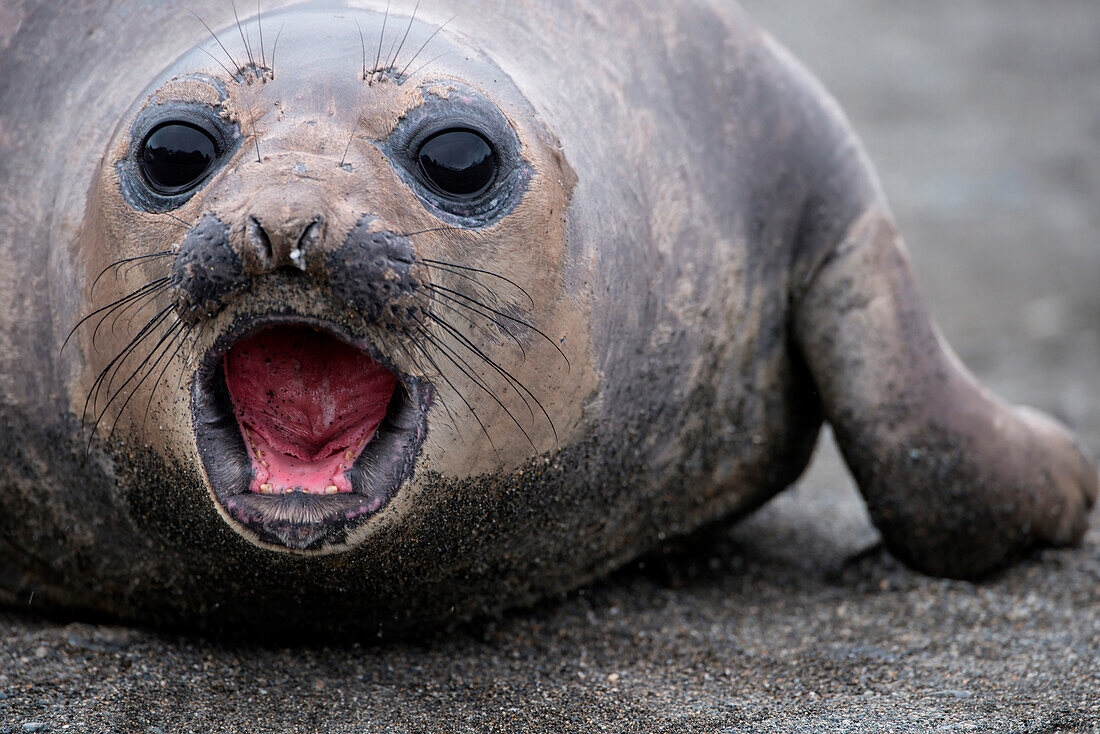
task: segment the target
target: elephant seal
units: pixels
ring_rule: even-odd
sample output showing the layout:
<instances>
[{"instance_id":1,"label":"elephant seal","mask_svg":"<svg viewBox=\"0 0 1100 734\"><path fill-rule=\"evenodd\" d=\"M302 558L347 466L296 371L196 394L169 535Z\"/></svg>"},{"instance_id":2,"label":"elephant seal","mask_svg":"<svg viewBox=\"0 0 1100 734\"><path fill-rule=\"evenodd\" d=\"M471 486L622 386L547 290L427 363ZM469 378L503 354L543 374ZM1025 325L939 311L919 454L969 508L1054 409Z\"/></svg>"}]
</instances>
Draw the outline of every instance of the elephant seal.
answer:
<instances>
[{"instance_id":1,"label":"elephant seal","mask_svg":"<svg viewBox=\"0 0 1100 734\"><path fill-rule=\"evenodd\" d=\"M5 266L0 273L0 588L6 601L202 629L373 632L492 612L577 585L652 547L662 538L751 511L800 476L827 419L889 549L917 569L948 576L979 577L1038 545L1067 545L1082 536L1098 475L1064 428L1038 413L1007 406L977 384L943 343L927 311L870 163L837 106L805 70L729 1L695 0L659 6L637 0L530 0L476 3L434 0L413 8L311 4L274 8L243 22L225 0L191 2L196 18L160 2L13 4L0 37L0 240Z\"/></svg>"}]
</instances>

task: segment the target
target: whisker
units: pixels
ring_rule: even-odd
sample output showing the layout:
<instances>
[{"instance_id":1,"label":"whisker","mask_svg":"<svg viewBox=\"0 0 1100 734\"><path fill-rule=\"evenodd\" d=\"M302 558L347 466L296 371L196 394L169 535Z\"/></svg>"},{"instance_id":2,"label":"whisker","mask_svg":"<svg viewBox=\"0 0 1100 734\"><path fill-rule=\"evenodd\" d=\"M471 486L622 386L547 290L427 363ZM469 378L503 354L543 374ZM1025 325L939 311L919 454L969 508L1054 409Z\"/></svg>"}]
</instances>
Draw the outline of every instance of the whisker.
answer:
<instances>
[{"instance_id":1,"label":"whisker","mask_svg":"<svg viewBox=\"0 0 1100 734\"><path fill-rule=\"evenodd\" d=\"M147 284L113 302L95 310L81 318L72 328L64 341L59 353L59 357L63 352L67 344L78 329L85 323L99 314L103 312L116 307L132 298L136 298L159 284L167 283L169 278L161 278Z\"/></svg>"},{"instance_id":2,"label":"whisker","mask_svg":"<svg viewBox=\"0 0 1100 734\"><path fill-rule=\"evenodd\" d=\"M480 324L474 321L469 315L447 302L442 300L435 300L428 296L429 303L434 303L446 309L460 318L469 323L472 328L476 329L493 341L497 341L496 335L491 332L484 324ZM523 360L526 361L527 355L524 346L517 336L512 332L502 323L496 321L488 317L482 316L485 318L503 331L515 342L521 353ZM433 316L430 312L428 316Z\"/></svg>"},{"instance_id":3,"label":"whisker","mask_svg":"<svg viewBox=\"0 0 1100 734\"><path fill-rule=\"evenodd\" d=\"M415 20L416 14L420 4L421 0L417 0L407 26L395 53L394 52L391 59L389 53L393 51L393 46L387 54L389 60L386 65L387 68L392 68L396 65L397 59L408 37Z\"/></svg>"},{"instance_id":4,"label":"whisker","mask_svg":"<svg viewBox=\"0 0 1100 734\"><path fill-rule=\"evenodd\" d=\"M273 45L272 57L270 69L271 73L271 79L274 80L275 76L275 58L279 39L285 26L285 22L277 32Z\"/></svg>"},{"instance_id":5,"label":"whisker","mask_svg":"<svg viewBox=\"0 0 1100 734\"><path fill-rule=\"evenodd\" d=\"M266 55L264 49L264 43L262 27L262 14L260 4L261 6L260 0L257 0L257 21L261 54L261 65L266 69Z\"/></svg>"},{"instance_id":6,"label":"whisker","mask_svg":"<svg viewBox=\"0 0 1100 734\"><path fill-rule=\"evenodd\" d=\"M353 128L340 161L337 167L342 169L345 165L346 157L350 149L350 146L354 139L362 119L362 113L356 118L356 122Z\"/></svg>"},{"instance_id":7,"label":"whisker","mask_svg":"<svg viewBox=\"0 0 1100 734\"><path fill-rule=\"evenodd\" d=\"M439 375L466 406L472 416L479 425L497 456L500 458L499 452L487 428L481 419L465 397L450 380L429 352L418 342L413 337L408 331L404 331L405 335L409 338L410 342L422 353ZM426 335L430 343L434 343L430 335ZM424 333L418 326L418 332Z\"/></svg>"},{"instance_id":8,"label":"whisker","mask_svg":"<svg viewBox=\"0 0 1100 734\"><path fill-rule=\"evenodd\" d=\"M191 348L184 356L184 361L189 363L195 347L205 338L206 334L210 329L213 322L206 320L201 326L192 343ZM177 391L182 390L182 383L186 375L185 371L181 369L179 378L176 387Z\"/></svg>"},{"instance_id":9,"label":"whisker","mask_svg":"<svg viewBox=\"0 0 1100 734\"><path fill-rule=\"evenodd\" d=\"M127 317L127 329L131 328L134 320L139 314L150 306L157 302L152 293L149 298L133 301L129 304L115 313L112 318L111 331L112 335L117 335L117 328L119 320L123 318L131 308L135 310ZM164 289L157 289L156 294L161 293Z\"/></svg>"},{"instance_id":10,"label":"whisker","mask_svg":"<svg viewBox=\"0 0 1100 734\"><path fill-rule=\"evenodd\" d=\"M187 222L181 218L175 215L170 212L160 212L161 215L166 216L174 220L182 225L190 230L191 225Z\"/></svg>"},{"instance_id":11,"label":"whisker","mask_svg":"<svg viewBox=\"0 0 1100 734\"><path fill-rule=\"evenodd\" d=\"M151 403L156 391L164 377L164 374L175 359L181 348L186 342L193 328L189 325L178 332L178 336L175 347L172 354L165 363L151 390L143 416L141 425L144 429L151 407ZM177 324L182 322L177 321Z\"/></svg>"},{"instance_id":12,"label":"whisker","mask_svg":"<svg viewBox=\"0 0 1100 734\"><path fill-rule=\"evenodd\" d=\"M472 382L489 396L492 400L496 402L521 432L536 452L538 448L522 425L510 410L490 388L484 384L481 378L473 374L473 368L456 352L441 341L422 329L418 328L422 336L431 344Z\"/></svg>"},{"instance_id":13,"label":"whisker","mask_svg":"<svg viewBox=\"0 0 1100 734\"><path fill-rule=\"evenodd\" d=\"M479 358L499 373L504 376L509 387L513 389L523 402L529 413L530 420L533 424L535 418L534 413L523 394L511 384L512 379L496 362L479 351L449 323L437 316L429 314L429 318L446 332L459 341L461 346Z\"/></svg>"},{"instance_id":14,"label":"whisker","mask_svg":"<svg viewBox=\"0 0 1100 734\"><path fill-rule=\"evenodd\" d=\"M126 385L143 372L145 373L134 385L118 409L105 441L110 441L125 409L139 390L141 386L156 369L156 367L167 352L169 348L162 348L166 343L170 345L169 339L172 338L183 322L176 320L165 332L157 343L126 380L113 395L99 415L91 430L92 436L90 440L94 440L95 432L113 402L124 392ZM144 369L158 352L160 353L149 369Z\"/></svg>"},{"instance_id":15,"label":"whisker","mask_svg":"<svg viewBox=\"0 0 1100 734\"><path fill-rule=\"evenodd\" d=\"M148 259L175 255L174 251L163 251L161 252L153 253L126 258L121 259L105 267L97 276L94 280L89 290L93 292L101 277L113 268L116 269L116 276L120 267L127 264Z\"/></svg>"},{"instance_id":16,"label":"whisker","mask_svg":"<svg viewBox=\"0 0 1100 734\"><path fill-rule=\"evenodd\" d=\"M125 347L102 369L93 382L85 401L81 421L82 428L86 426L87 413L90 403L97 402L100 389L113 367L116 371L121 364L120 360L125 360L136 346L142 342L167 316L172 307L170 306L162 310L158 315L153 317Z\"/></svg>"},{"instance_id":17,"label":"whisker","mask_svg":"<svg viewBox=\"0 0 1100 734\"><path fill-rule=\"evenodd\" d=\"M204 52L222 68L231 79L235 77L234 73L229 68L225 66L225 64L206 49L204 48L199 48Z\"/></svg>"},{"instance_id":18,"label":"whisker","mask_svg":"<svg viewBox=\"0 0 1100 734\"><path fill-rule=\"evenodd\" d=\"M407 348L403 340L397 343L399 347L406 356L412 366L419 371L424 371L419 362ZM457 424L455 416L441 395L435 395L446 412L454 430L457 434L459 430ZM412 340L408 332L404 332L406 339Z\"/></svg>"},{"instance_id":19,"label":"whisker","mask_svg":"<svg viewBox=\"0 0 1100 734\"><path fill-rule=\"evenodd\" d=\"M534 308L535 304L533 299L527 290L514 281L506 277L490 271L469 266L465 266L443 261L422 258L419 260L429 267L434 267L437 269L443 269L458 270L483 274L500 280L516 288L528 301L531 307Z\"/></svg>"},{"instance_id":20,"label":"whisker","mask_svg":"<svg viewBox=\"0 0 1100 734\"><path fill-rule=\"evenodd\" d=\"M434 321L460 341L465 348L475 354L502 376L512 385L531 414L532 421L534 421L534 414L524 395L524 392L537 405L550 426L555 440L555 446L559 440L555 424L545 407L526 385L521 382L487 355L465 336L459 332L450 324L432 315Z\"/></svg>"},{"instance_id":21,"label":"whisker","mask_svg":"<svg viewBox=\"0 0 1100 734\"><path fill-rule=\"evenodd\" d=\"M93 330L91 338L92 345L94 346L101 328L106 319L113 314L116 314L115 318L117 323L117 312L120 308L124 311L129 308L132 304L140 302L147 298L152 298L168 287L168 279L164 278L162 283L133 299L128 299L124 302L120 302L116 301L115 307L102 315Z\"/></svg>"},{"instance_id":22,"label":"whisker","mask_svg":"<svg viewBox=\"0 0 1100 734\"><path fill-rule=\"evenodd\" d=\"M241 65L237 63L232 55L227 49L216 34L205 21L192 10L188 10L206 29L226 54L234 68L240 69ZM236 74L226 71L230 74L231 80L235 79Z\"/></svg>"},{"instance_id":23,"label":"whisker","mask_svg":"<svg viewBox=\"0 0 1100 734\"><path fill-rule=\"evenodd\" d=\"M105 385L105 389L107 393L111 393L114 382L118 375L118 370L120 370L122 366L121 362L118 367L114 373L108 378ZM128 328L132 327L133 318L132 316L129 323ZM136 316L136 313L133 315Z\"/></svg>"},{"instance_id":24,"label":"whisker","mask_svg":"<svg viewBox=\"0 0 1100 734\"><path fill-rule=\"evenodd\" d=\"M259 133L256 127L254 114L254 110L250 104L248 108L252 130L252 135L255 145L257 161L262 164L262 160L260 152L259 139Z\"/></svg>"},{"instance_id":25,"label":"whisker","mask_svg":"<svg viewBox=\"0 0 1100 734\"><path fill-rule=\"evenodd\" d=\"M358 31L361 48L361 63L362 69L361 76L363 80L367 80L366 67L366 55L364 34L363 33L360 25L357 19L353 19Z\"/></svg>"},{"instance_id":26,"label":"whisker","mask_svg":"<svg viewBox=\"0 0 1100 734\"><path fill-rule=\"evenodd\" d=\"M381 56L381 52L387 25L391 2L391 0L387 0L387 3L379 41L378 48L374 65L371 71L371 76L368 85L373 86L374 77L378 70L378 66Z\"/></svg>"},{"instance_id":27,"label":"whisker","mask_svg":"<svg viewBox=\"0 0 1100 734\"><path fill-rule=\"evenodd\" d=\"M441 53L425 62L409 73L406 79L413 77L425 68L441 58L448 55L453 52L448 51Z\"/></svg>"},{"instance_id":28,"label":"whisker","mask_svg":"<svg viewBox=\"0 0 1100 734\"><path fill-rule=\"evenodd\" d=\"M436 28L433 32L417 51L397 76L404 77L406 72L413 62L434 38L441 31L455 19L458 17L457 14L451 18L440 26Z\"/></svg>"},{"instance_id":29,"label":"whisker","mask_svg":"<svg viewBox=\"0 0 1100 734\"><path fill-rule=\"evenodd\" d=\"M457 291L434 284L428 284L428 289L434 292L443 292L454 296L472 305L466 307L483 309L529 329L542 337L561 355L567 366L571 369L571 365L567 357L554 340L532 324L502 312Z\"/></svg>"},{"instance_id":30,"label":"whisker","mask_svg":"<svg viewBox=\"0 0 1100 734\"><path fill-rule=\"evenodd\" d=\"M235 3L235 0L230 0L237 27L245 47L247 57L249 61L249 66L255 69L256 66L252 52L250 42L243 30L243 27L240 20Z\"/></svg>"}]
</instances>

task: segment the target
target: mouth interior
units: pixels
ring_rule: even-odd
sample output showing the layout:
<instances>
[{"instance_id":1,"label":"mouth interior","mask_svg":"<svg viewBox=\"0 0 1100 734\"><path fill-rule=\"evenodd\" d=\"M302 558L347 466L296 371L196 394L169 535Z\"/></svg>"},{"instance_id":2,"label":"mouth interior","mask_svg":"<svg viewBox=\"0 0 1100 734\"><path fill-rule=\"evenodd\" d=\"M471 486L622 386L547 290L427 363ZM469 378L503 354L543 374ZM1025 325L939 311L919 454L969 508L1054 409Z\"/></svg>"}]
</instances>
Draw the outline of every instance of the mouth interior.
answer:
<instances>
[{"instance_id":1,"label":"mouth interior","mask_svg":"<svg viewBox=\"0 0 1100 734\"><path fill-rule=\"evenodd\" d=\"M354 492L346 473L374 437L387 412L398 383L393 373L358 349L322 331L300 326L280 326L267 329L236 343L226 354L223 363L230 401L253 468L249 491L259 494L285 494L297 491L309 494L337 494Z\"/></svg>"}]
</instances>

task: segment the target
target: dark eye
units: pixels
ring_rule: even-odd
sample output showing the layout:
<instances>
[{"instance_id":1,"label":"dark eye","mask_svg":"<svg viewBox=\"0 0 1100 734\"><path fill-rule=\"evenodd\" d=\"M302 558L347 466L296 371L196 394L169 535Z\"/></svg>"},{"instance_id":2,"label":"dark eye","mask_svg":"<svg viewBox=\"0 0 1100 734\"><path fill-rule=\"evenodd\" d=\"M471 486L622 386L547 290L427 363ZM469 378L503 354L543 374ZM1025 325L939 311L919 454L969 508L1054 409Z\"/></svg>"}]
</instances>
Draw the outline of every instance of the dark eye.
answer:
<instances>
[{"instance_id":1,"label":"dark eye","mask_svg":"<svg viewBox=\"0 0 1100 734\"><path fill-rule=\"evenodd\" d=\"M141 166L146 179L157 192L166 195L181 193L193 187L201 181L219 154L215 141L208 133L193 125L180 122L169 122L156 127L144 142L141 154Z\"/></svg>"},{"instance_id":2,"label":"dark eye","mask_svg":"<svg viewBox=\"0 0 1100 734\"><path fill-rule=\"evenodd\" d=\"M417 155L421 172L427 181L441 193L455 198L472 199L485 192L493 182L497 172L497 160L492 146L480 133L466 129L450 129L434 134L421 145Z\"/></svg>"}]
</instances>

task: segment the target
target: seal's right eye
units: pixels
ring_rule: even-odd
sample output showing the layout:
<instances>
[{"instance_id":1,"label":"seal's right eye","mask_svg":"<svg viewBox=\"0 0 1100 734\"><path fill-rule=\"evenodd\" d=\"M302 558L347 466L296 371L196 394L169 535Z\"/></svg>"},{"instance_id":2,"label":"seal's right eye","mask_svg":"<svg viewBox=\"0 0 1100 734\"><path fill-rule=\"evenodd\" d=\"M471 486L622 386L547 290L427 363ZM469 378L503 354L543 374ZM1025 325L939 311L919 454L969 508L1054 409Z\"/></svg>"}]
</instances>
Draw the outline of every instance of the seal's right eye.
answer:
<instances>
[{"instance_id":1,"label":"seal's right eye","mask_svg":"<svg viewBox=\"0 0 1100 734\"><path fill-rule=\"evenodd\" d=\"M166 122L153 129L142 144L141 157L141 168L145 178L153 189L163 195L175 195L191 189L202 181L218 156L217 144L209 133L189 123L177 122Z\"/></svg>"},{"instance_id":2,"label":"seal's right eye","mask_svg":"<svg viewBox=\"0 0 1100 734\"><path fill-rule=\"evenodd\" d=\"M441 131L430 137L421 145L416 157L423 177L438 191L450 197L461 200L476 198L487 190L495 179L498 166L494 149L484 136L473 130L459 128Z\"/></svg>"}]
</instances>

